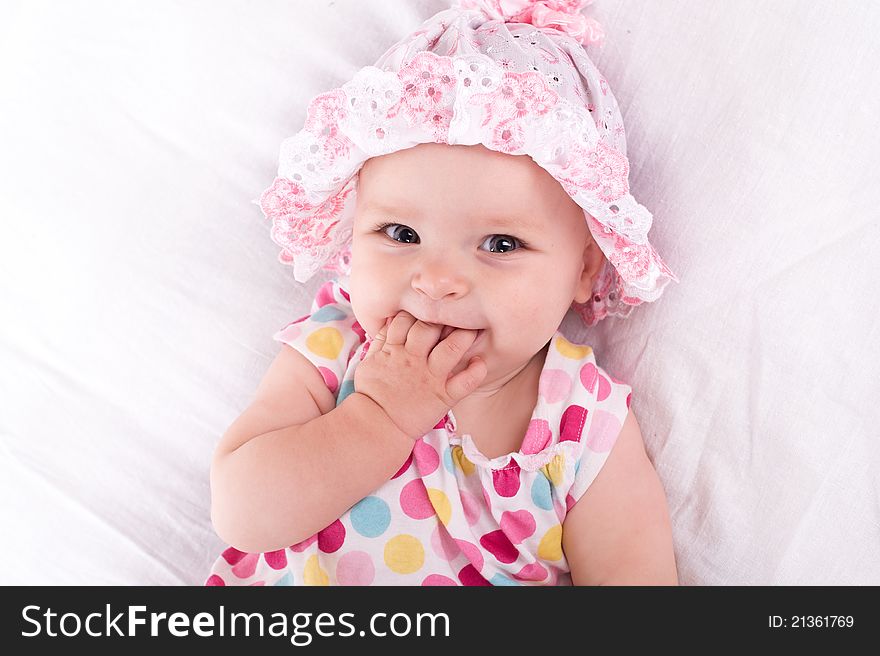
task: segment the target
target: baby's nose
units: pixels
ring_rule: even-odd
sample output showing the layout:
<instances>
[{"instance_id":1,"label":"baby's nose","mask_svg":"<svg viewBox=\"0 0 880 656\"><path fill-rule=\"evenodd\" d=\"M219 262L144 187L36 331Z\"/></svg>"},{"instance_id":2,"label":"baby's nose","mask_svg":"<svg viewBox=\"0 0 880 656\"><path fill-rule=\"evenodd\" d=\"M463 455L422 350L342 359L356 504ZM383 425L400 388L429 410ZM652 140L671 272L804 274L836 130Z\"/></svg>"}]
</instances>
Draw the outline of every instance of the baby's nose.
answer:
<instances>
[{"instance_id":1,"label":"baby's nose","mask_svg":"<svg viewBox=\"0 0 880 656\"><path fill-rule=\"evenodd\" d=\"M451 262L435 262L425 265L413 276L412 285L415 290L434 300L441 300L451 298L458 298L466 294L469 287L469 283L462 272L456 271Z\"/></svg>"}]
</instances>

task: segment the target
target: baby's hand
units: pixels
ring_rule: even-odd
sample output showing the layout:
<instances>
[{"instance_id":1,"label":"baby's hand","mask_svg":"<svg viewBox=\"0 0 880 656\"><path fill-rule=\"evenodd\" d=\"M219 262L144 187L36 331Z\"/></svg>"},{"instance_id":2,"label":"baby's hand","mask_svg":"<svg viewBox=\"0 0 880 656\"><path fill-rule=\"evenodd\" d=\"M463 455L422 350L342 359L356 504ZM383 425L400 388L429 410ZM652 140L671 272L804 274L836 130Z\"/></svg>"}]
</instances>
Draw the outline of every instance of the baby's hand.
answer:
<instances>
[{"instance_id":1,"label":"baby's hand","mask_svg":"<svg viewBox=\"0 0 880 656\"><path fill-rule=\"evenodd\" d=\"M456 403L473 392L487 375L486 363L477 356L471 358L466 369L454 376L449 376L477 337L478 330L455 329L443 340L438 342L443 327L422 322L402 310L380 330L370 345L367 356L356 368L354 377L355 391L364 394L381 406L396 425L415 441L431 430Z\"/></svg>"}]
</instances>

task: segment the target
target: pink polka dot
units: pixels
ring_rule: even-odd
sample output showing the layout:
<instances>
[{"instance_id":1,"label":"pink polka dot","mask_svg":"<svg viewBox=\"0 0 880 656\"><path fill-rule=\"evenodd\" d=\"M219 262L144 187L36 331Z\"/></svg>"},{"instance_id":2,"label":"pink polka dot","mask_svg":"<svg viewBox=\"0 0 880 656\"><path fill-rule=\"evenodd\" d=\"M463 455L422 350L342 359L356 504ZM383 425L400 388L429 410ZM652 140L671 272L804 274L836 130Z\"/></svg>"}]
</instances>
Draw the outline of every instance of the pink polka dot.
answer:
<instances>
[{"instance_id":1,"label":"pink polka dot","mask_svg":"<svg viewBox=\"0 0 880 656\"><path fill-rule=\"evenodd\" d=\"M391 480L395 479L404 473L408 469L412 462L413 458L412 451L407 459L397 472L392 476Z\"/></svg>"},{"instance_id":2,"label":"pink polka dot","mask_svg":"<svg viewBox=\"0 0 880 656\"><path fill-rule=\"evenodd\" d=\"M230 546L225 550L221 554L224 560L230 565L234 565L244 558L248 553L236 549Z\"/></svg>"},{"instance_id":3,"label":"pink polka dot","mask_svg":"<svg viewBox=\"0 0 880 656\"><path fill-rule=\"evenodd\" d=\"M456 543L465 556L475 568L477 571L481 571L484 563L483 557L480 549L473 544L467 541L459 539L455 539Z\"/></svg>"},{"instance_id":4,"label":"pink polka dot","mask_svg":"<svg viewBox=\"0 0 880 656\"><path fill-rule=\"evenodd\" d=\"M598 371L596 365L590 361L582 367L579 373L580 380L585 389L592 393L595 389L595 386L598 375Z\"/></svg>"},{"instance_id":5,"label":"pink polka dot","mask_svg":"<svg viewBox=\"0 0 880 656\"><path fill-rule=\"evenodd\" d=\"M300 542L289 547L292 551L296 553L300 553L304 551L314 543L318 538L317 534L316 534Z\"/></svg>"},{"instance_id":6,"label":"pink polka dot","mask_svg":"<svg viewBox=\"0 0 880 656\"><path fill-rule=\"evenodd\" d=\"M631 404L631 400L632 394L631 391L627 396L626 401L626 405L627 409L629 409Z\"/></svg>"},{"instance_id":7,"label":"pink polka dot","mask_svg":"<svg viewBox=\"0 0 880 656\"><path fill-rule=\"evenodd\" d=\"M345 537L345 529L341 521L338 519L318 533L318 546L321 551L325 553L332 553L338 550L343 544Z\"/></svg>"},{"instance_id":8,"label":"pink polka dot","mask_svg":"<svg viewBox=\"0 0 880 656\"><path fill-rule=\"evenodd\" d=\"M420 476L424 477L429 475L436 470L439 465L440 459L438 452L429 444L420 438L416 442L413 450L414 460Z\"/></svg>"},{"instance_id":9,"label":"pink polka dot","mask_svg":"<svg viewBox=\"0 0 880 656\"><path fill-rule=\"evenodd\" d=\"M548 422L544 419L532 419L529 424L524 438L522 443L521 450L523 454L534 454L538 453L549 445L552 437Z\"/></svg>"},{"instance_id":10,"label":"pink polka dot","mask_svg":"<svg viewBox=\"0 0 880 656\"><path fill-rule=\"evenodd\" d=\"M509 466L506 468L492 471L493 479L493 485L497 493L503 497L514 497L520 488L520 468L518 464L511 459Z\"/></svg>"},{"instance_id":11,"label":"pink polka dot","mask_svg":"<svg viewBox=\"0 0 880 656\"><path fill-rule=\"evenodd\" d=\"M446 416L442 417L433 428L434 430L441 429L445 428L446 422L447 421Z\"/></svg>"},{"instance_id":12,"label":"pink polka dot","mask_svg":"<svg viewBox=\"0 0 880 656\"><path fill-rule=\"evenodd\" d=\"M593 452L603 453L609 451L614 445L622 427L620 420L614 414L601 410L596 410L593 414L590 428L586 440L586 444Z\"/></svg>"},{"instance_id":13,"label":"pink polka dot","mask_svg":"<svg viewBox=\"0 0 880 656\"><path fill-rule=\"evenodd\" d=\"M466 520L469 526L473 526L479 519L481 511L480 504L474 495L464 489L460 489L460 497Z\"/></svg>"},{"instance_id":14,"label":"pink polka dot","mask_svg":"<svg viewBox=\"0 0 880 656\"><path fill-rule=\"evenodd\" d=\"M486 508L491 514L491 509L492 507L490 495L487 489L481 486L483 496L485 503Z\"/></svg>"},{"instance_id":15,"label":"pink polka dot","mask_svg":"<svg viewBox=\"0 0 880 656\"><path fill-rule=\"evenodd\" d=\"M599 373L598 380L598 390L597 399L599 402L603 401L610 395L611 389L611 385L609 381L603 376Z\"/></svg>"},{"instance_id":16,"label":"pink polka dot","mask_svg":"<svg viewBox=\"0 0 880 656\"><path fill-rule=\"evenodd\" d=\"M566 497L566 511L570 511L573 506L575 505L576 501L569 493Z\"/></svg>"},{"instance_id":17,"label":"pink polka dot","mask_svg":"<svg viewBox=\"0 0 880 656\"><path fill-rule=\"evenodd\" d=\"M496 558L500 562L509 564L515 561L519 554L518 550L511 542L501 529L485 534L480 539L480 544Z\"/></svg>"},{"instance_id":18,"label":"pink polka dot","mask_svg":"<svg viewBox=\"0 0 880 656\"><path fill-rule=\"evenodd\" d=\"M450 561L461 552L461 551L455 540L451 537L445 527L442 523L438 523L431 536L431 545L435 554L446 561Z\"/></svg>"},{"instance_id":19,"label":"pink polka dot","mask_svg":"<svg viewBox=\"0 0 880 656\"><path fill-rule=\"evenodd\" d=\"M279 570L285 568L287 564L286 550L283 549L264 553L263 557L266 562L272 569Z\"/></svg>"},{"instance_id":20,"label":"pink polka dot","mask_svg":"<svg viewBox=\"0 0 880 656\"><path fill-rule=\"evenodd\" d=\"M538 581L543 581L548 575L547 569L539 563L532 563L525 566L517 573L513 575L517 580Z\"/></svg>"},{"instance_id":21,"label":"pink polka dot","mask_svg":"<svg viewBox=\"0 0 880 656\"><path fill-rule=\"evenodd\" d=\"M560 435L559 441L580 441L583 429L588 413L586 409L578 405L572 404L564 411L560 420L560 427L559 431Z\"/></svg>"},{"instance_id":22,"label":"pink polka dot","mask_svg":"<svg viewBox=\"0 0 880 656\"><path fill-rule=\"evenodd\" d=\"M265 586L265 581L261 580L259 581L254 582L250 584L248 585L252 587L257 586Z\"/></svg>"},{"instance_id":23,"label":"pink polka dot","mask_svg":"<svg viewBox=\"0 0 880 656\"><path fill-rule=\"evenodd\" d=\"M539 381L539 395L545 399L547 403L555 403L567 398L570 393L572 384L570 375L565 371L560 369L546 369L541 374Z\"/></svg>"},{"instance_id":24,"label":"pink polka dot","mask_svg":"<svg viewBox=\"0 0 880 656\"><path fill-rule=\"evenodd\" d=\"M421 584L423 586L455 586L458 584L453 579L439 574L431 574L424 579Z\"/></svg>"},{"instance_id":25,"label":"pink polka dot","mask_svg":"<svg viewBox=\"0 0 880 656\"><path fill-rule=\"evenodd\" d=\"M346 290L345 290L341 287L339 287L339 292L340 294L345 300L350 302L350 296Z\"/></svg>"},{"instance_id":26,"label":"pink polka dot","mask_svg":"<svg viewBox=\"0 0 880 656\"><path fill-rule=\"evenodd\" d=\"M206 580L205 586L226 586L224 581L219 575L213 574Z\"/></svg>"},{"instance_id":27,"label":"pink polka dot","mask_svg":"<svg viewBox=\"0 0 880 656\"><path fill-rule=\"evenodd\" d=\"M534 517L530 511L524 510L508 511L503 512L500 523L501 529L513 544L518 544L535 533L536 523Z\"/></svg>"},{"instance_id":28,"label":"pink polka dot","mask_svg":"<svg viewBox=\"0 0 880 656\"><path fill-rule=\"evenodd\" d=\"M302 328L295 324L306 319L311 315L308 315L300 319L282 329L279 336L286 342L290 342L299 338L302 333Z\"/></svg>"},{"instance_id":29,"label":"pink polka dot","mask_svg":"<svg viewBox=\"0 0 880 656\"><path fill-rule=\"evenodd\" d=\"M336 577L339 585L358 586L367 586L371 584L375 577L375 568L372 559L369 554L363 551L353 551L343 555L338 561L336 569Z\"/></svg>"},{"instance_id":30,"label":"pink polka dot","mask_svg":"<svg viewBox=\"0 0 880 656\"><path fill-rule=\"evenodd\" d=\"M248 578L254 575L260 555L259 553L248 553L235 565L232 568L233 574L239 578L244 579Z\"/></svg>"},{"instance_id":31,"label":"pink polka dot","mask_svg":"<svg viewBox=\"0 0 880 656\"><path fill-rule=\"evenodd\" d=\"M358 321L354 321L351 325L351 330L358 335L360 343L364 343L366 339L366 335L365 331Z\"/></svg>"},{"instance_id":32,"label":"pink polka dot","mask_svg":"<svg viewBox=\"0 0 880 656\"><path fill-rule=\"evenodd\" d=\"M463 586L490 586L491 584L483 577L479 573L472 565L468 565L458 572L458 577Z\"/></svg>"},{"instance_id":33,"label":"pink polka dot","mask_svg":"<svg viewBox=\"0 0 880 656\"><path fill-rule=\"evenodd\" d=\"M426 519L435 515L435 510L429 499L424 483L421 479L415 479L402 487L399 498L400 505L406 515L415 519Z\"/></svg>"},{"instance_id":34,"label":"pink polka dot","mask_svg":"<svg viewBox=\"0 0 880 656\"><path fill-rule=\"evenodd\" d=\"M318 369L328 389L335 394L339 387L339 380L335 374L326 367L318 366Z\"/></svg>"},{"instance_id":35,"label":"pink polka dot","mask_svg":"<svg viewBox=\"0 0 880 656\"><path fill-rule=\"evenodd\" d=\"M339 386L338 379L334 372L323 366L318 366L318 370L321 374L328 388L332 393L336 394Z\"/></svg>"},{"instance_id":36,"label":"pink polka dot","mask_svg":"<svg viewBox=\"0 0 880 656\"><path fill-rule=\"evenodd\" d=\"M333 293L333 281L328 281L321 286L316 294L315 301L319 308L329 304L336 303L336 300Z\"/></svg>"}]
</instances>

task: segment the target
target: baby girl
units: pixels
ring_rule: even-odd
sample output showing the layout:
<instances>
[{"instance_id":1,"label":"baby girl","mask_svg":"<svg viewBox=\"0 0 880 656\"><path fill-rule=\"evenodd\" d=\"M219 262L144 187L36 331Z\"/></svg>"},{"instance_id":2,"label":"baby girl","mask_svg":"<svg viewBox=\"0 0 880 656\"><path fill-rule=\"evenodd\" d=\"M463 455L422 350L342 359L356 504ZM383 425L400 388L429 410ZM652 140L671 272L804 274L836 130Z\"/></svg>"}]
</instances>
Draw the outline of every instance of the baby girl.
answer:
<instances>
[{"instance_id":1,"label":"baby girl","mask_svg":"<svg viewBox=\"0 0 880 656\"><path fill-rule=\"evenodd\" d=\"M597 23L581 14L584 0L464 0L430 19L343 86L312 99L304 130L283 143L278 177L260 200L285 263L303 283L322 267L337 274L319 289L310 313L274 334L281 347L249 406L224 434L211 464L212 518L217 534L231 546L218 558L207 581L209 585L645 585L677 584L669 515L662 486L647 454L631 404L631 388L599 367L592 347L571 341L558 330L569 310L591 327L609 315L622 319L639 303L655 301L674 276L647 240L652 215L628 193L628 163L620 111L606 82L583 50L603 36Z\"/></svg>"}]
</instances>

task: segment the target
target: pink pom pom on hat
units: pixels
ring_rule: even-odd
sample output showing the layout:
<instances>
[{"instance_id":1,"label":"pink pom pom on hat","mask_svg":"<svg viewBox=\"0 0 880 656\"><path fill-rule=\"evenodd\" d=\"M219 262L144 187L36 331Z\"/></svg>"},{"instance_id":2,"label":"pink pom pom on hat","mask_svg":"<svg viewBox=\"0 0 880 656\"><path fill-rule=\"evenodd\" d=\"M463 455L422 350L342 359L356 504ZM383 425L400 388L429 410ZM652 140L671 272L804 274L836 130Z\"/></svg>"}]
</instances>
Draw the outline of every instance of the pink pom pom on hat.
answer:
<instances>
[{"instance_id":1,"label":"pink pom pom on hat","mask_svg":"<svg viewBox=\"0 0 880 656\"><path fill-rule=\"evenodd\" d=\"M347 84L312 98L303 130L282 142L277 177L258 201L264 215L272 221L271 239L282 248L278 260L293 267L295 280L305 283L321 268L348 277L351 267L351 244L358 173L365 160L425 143L476 145L512 155L527 155L549 172L584 211L585 222L607 259L594 282L592 297L588 302L571 306L589 327L607 316L627 317L634 306L658 299L667 283L678 279L648 242L653 215L629 194L625 133L619 108L606 80L585 53L584 45L601 43L605 35L597 22L579 13L592 0L460 0L449 9L439 12L384 53L375 65L361 68Z\"/></svg>"}]
</instances>

